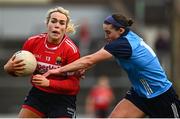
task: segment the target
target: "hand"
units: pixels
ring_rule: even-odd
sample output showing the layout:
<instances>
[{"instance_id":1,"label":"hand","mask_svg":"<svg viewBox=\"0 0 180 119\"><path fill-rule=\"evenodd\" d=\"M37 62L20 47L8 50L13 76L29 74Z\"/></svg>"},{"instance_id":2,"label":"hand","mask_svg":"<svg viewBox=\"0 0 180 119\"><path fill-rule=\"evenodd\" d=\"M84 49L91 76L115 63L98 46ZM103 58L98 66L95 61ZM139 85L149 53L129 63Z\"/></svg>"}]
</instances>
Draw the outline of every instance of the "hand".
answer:
<instances>
[{"instance_id":1,"label":"hand","mask_svg":"<svg viewBox=\"0 0 180 119\"><path fill-rule=\"evenodd\" d=\"M38 75L34 75L32 79L32 83L33 83L38 86L45 87L49 87L50 83L50 82L45 76L37 74Z\"/></svg>"},{"instance_id":2,"label":"hand","mask_svg":"<svg viewBox=\"0 0 180 119\"><path fill-rule=\"evenodd\" d=\"M53 69L49 70L45 73L42 75L45 77L47 77L51 75L58 76L69 76L73 75L81 79L84 79L85 77L85 70L80 70L73 72L63 72L65 73L60 72L59 68L57 69Z\"/></svg>"},{"instance_id":3,"label":"hand","mask_svg":"<svg viewBox=\"0 0 180 119\"><path fill-rule=\"evenodd\" d=\"M75 76L76 76L81 79L85 79L85 70L83 69L81 70L79 70L75 72Z\"/></svg>"},{"instance_id":4,"label":"hand","mask_svg":"<svg viewBox=\"0 0 180 119\"><path fill-rule=\"evenodd\" d=\"M25 63L24 65L23 60L18 60L14 57L16 56L12 56L4 66L4 70L11 75L16 76L16 73L19 74L23 73Z\"/></svg>"},{"instance_id":5,"label":"hand","mask_svg":"<svg viewBox=\"0 0 180 119\"><path fill-rule=\"evenodd\" d=\"M58 69L60 68L57 69L53 69L49 70L45 73L42 75L45 77L47 77L51 75L60 76L64 76L64 73L60 73Z\"/></svg>"}]
</instances>

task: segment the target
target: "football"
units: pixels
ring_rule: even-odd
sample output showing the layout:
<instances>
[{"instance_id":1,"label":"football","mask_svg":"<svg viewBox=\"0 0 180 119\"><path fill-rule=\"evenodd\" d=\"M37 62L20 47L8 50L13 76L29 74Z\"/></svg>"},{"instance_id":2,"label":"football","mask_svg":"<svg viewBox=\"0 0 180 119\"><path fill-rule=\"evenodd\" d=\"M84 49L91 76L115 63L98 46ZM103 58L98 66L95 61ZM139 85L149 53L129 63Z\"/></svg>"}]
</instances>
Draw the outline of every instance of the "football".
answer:
<instances>
[{"instance_id":1,"label":"football","mask_svg":"<svg viewBox=\"0 0 180 119\"><path fill-rule=\"evenodd\" d=\"M35 57L31 52L23 50L21 50L19 51L14 54L16 59L20 59L24 61L22 62L26 64L25 65L24 68L23 73L20 74L16 72L15 74L18 76L27 76L33 74L34 70L35 71L37 64L36 58Z\"/></svg>"}]
</instances>

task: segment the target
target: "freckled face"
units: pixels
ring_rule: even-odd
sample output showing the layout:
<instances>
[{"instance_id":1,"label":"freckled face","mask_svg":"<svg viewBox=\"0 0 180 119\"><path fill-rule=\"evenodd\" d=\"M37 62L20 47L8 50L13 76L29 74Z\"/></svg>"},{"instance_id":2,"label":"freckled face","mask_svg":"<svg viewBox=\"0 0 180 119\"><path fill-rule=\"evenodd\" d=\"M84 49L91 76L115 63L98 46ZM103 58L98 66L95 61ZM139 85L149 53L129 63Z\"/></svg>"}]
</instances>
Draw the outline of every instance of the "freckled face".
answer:
<instances>
[{"instance_id":1,"label":"freckled face","mask_svg":"<svg viewBox=\"0 0 180 119\"><path fill-rule=\"evenodd\" d=\"M55 12L51 14L50 17L48 24L47 22L48 41L51 42L55 42L59 43L62 39L66 31L67 25L67 17L63 14L59 12Z\"/></svg>"},{"instance_id":2,"label":"freckled face","mask_svg":"<svg viewBox=\"0 0 180 119\"><path fill-rule=\"evenodd\" d=\"M103 29L105 33L105 39L109 42L110 42L120 37L121 34L120 34L119 30L115 30L111 24L103 24Z\"/></svg>"}]
</instances>

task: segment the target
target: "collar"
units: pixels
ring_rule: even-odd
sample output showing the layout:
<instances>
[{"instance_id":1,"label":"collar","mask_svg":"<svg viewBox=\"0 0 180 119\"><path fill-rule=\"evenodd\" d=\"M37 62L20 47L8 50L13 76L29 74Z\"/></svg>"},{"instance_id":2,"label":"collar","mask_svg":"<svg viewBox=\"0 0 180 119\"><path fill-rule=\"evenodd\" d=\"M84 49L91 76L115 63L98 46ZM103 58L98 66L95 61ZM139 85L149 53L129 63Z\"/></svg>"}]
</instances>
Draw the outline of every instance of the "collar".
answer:
<instances>
[{"instance_id":1,"label":"collar","mask_svg":"<svg viewBox=\"0 0 180 119\"><path fill-rule=\"evenodd\" d=\"M129 28L125 28L125 29L124 33L119 37L126 36L130 30Z\"/></svg>"}]
</instances>

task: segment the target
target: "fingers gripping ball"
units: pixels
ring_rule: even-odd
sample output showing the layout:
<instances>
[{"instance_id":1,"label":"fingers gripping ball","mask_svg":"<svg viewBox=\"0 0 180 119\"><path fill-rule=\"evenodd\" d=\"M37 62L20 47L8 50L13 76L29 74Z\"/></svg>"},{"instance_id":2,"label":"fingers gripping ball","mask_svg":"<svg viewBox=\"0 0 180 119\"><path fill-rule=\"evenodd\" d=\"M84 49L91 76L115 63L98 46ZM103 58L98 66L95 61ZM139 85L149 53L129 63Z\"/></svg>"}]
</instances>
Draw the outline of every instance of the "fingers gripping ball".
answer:
<instances>
[{"instance_id":1,"label":"fingers gripping ball","mask_svg":"<svg viewBox=\"0 0 180 119\"><path fill-rule=\"evenodd\" d=\"M23 62L25 65L23 70L22 73L16 73L18 72L14 73L18 76L27 76L33 74L34 70L35 71L37 64L36 58L35 57L31 52L23 50L19 51L14 54L15 56L15 58L22 60L23 60Z\"/></svg>"}]
</instances>

